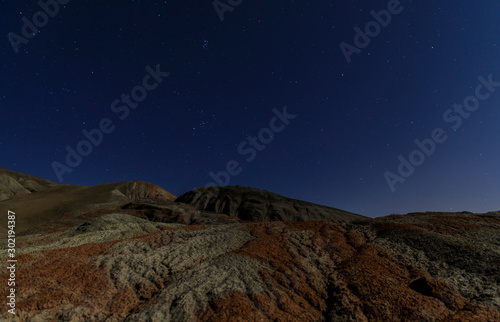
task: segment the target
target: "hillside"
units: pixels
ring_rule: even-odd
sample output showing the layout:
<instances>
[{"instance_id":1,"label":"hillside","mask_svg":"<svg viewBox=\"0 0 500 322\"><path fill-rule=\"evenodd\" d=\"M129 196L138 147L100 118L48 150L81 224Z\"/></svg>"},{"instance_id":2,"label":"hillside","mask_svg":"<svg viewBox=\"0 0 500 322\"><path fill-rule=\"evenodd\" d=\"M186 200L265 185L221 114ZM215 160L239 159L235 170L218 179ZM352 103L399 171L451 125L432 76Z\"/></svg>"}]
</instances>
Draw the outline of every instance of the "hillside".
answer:
<instances>
[{"instance_id":1,"label":"hillside","mask_svg":"<svg viewBox=\"0 0 500 322\"><path fill-rule=\"evenodd\" d=\"M64 218L71 218L100 209L109 209L119 207L136 200L149 199L154 199L159 201L166 200L174 200L175 196L154 184L137 181L125 182L104 184L92 187L73 185L58 185L52 186L34 193L22 193L11 196L9 199L0 201L0 212L5 213L9 210L18 214L18 219L16 223L16 229L17 233L21 233L27 230L36 228L42 225L51 226L57 223ZM1 224L2 229L2 233L5 233L6 222Z\"/></svg>"},{"instance_id":2,"label":"hillside","mask_svg":"<svg viewBox=\"0 0 500 322\"><path fill-rule=\"evenodd\" d=\"M34 192L46 191L59 185L46 179L41 178L31 175L17 172L4 168L0 167L0 201L9 199L13 196L18 195L25 195Z\"/></svg>"}]
</instances>

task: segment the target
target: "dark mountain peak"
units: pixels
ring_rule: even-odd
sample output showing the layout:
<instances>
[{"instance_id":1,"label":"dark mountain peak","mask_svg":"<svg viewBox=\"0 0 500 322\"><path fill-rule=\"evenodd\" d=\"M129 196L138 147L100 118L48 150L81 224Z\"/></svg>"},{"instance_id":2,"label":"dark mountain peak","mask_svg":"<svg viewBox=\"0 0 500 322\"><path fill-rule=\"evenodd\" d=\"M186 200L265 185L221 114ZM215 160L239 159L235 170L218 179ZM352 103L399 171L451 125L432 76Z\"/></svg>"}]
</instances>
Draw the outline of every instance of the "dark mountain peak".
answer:
<instances>
[{"instance_id":1,"label":"dark mountain peak","mask_svg":"<svg viewBox=\"0 0 500 322\"><path fill-rule=\"evenodd\" d=\"M180 196L175 201L190 204L201 210L216 212L239 218L248 221L296 221L319 220L348 221L366 218L366 217L338 209L290 198L264 190L242 186L233 185L233 186L216 187L212 186L195 189Z\"/></svg>"}]
</instances>

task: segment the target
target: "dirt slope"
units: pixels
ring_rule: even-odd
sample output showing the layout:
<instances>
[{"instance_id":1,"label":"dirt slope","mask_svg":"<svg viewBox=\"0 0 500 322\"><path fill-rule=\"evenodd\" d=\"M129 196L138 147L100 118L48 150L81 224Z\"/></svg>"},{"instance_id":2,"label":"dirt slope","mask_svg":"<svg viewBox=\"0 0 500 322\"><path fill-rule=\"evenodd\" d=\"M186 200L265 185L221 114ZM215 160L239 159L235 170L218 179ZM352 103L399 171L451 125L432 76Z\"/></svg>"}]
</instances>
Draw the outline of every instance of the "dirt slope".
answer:
<instances>
[{"instance_id":1,"label":"dirt slope","mask_svg":"<svg viewBox=\"0 0 500 322\"><path fill-rule=\"evenodd\" d=\"M27 230L36 228L41 225L49 225L56 222L65 216L74 216L99 209L114 208L124 205L132 201L144 199L167 200L174 200L175 196L154 184L137 181L130 182L110 183L92 187L73 185L58 185L44 191L30 194L23 194L14 196L7 200L0 201L0 213L7 213L8 210L13 211L17 214L16 232L21 233ZM4 234L7 221L0 223Z\"/></svg>"},{"instance_id":2,"label":"dirt slope","mask_svg":"<svg viewBox=\"0 0 500 322\"><path fill-rule=\"evenodd\" d=\"M32 175L12 171L8 169L0 167L0 201L9 199L13 196L18 195L22 195L29 194L33 192L45 191L49 189L59 185L46 179L37 177Z\"/></svg>"}]
</instances>

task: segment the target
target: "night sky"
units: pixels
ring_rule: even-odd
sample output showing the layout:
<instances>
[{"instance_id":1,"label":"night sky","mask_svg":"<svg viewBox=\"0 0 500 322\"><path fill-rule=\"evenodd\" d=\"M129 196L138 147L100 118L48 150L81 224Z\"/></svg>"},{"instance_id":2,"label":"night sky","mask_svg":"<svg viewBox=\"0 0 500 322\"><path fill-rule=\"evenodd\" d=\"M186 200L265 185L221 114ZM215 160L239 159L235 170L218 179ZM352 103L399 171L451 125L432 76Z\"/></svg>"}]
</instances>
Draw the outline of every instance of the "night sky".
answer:
<instances>
[{"instance_id":1,"label":"night sky","mask_svg":"<svg viewBox=\"0 0 500 322\"><path fill-rule=\"evenodd\" d=\"M439 1L435 2L389 1L195 1L60 1L59 9L47 5L47 15L37 1L1 1L0 106L2 115L0 130L0 166L69 184L94 185L109 182L140 180L155 183L177 195L215 181L209 174L219 175L219 184L235 184L264 189L295 198L339 208L372 217L418 211L463 211L482 212L500 210L500 59L500 1ZM88 155L66 161L67 149ZM94 133L92 144L83 133Z\"/></svg>"}]
</instances>

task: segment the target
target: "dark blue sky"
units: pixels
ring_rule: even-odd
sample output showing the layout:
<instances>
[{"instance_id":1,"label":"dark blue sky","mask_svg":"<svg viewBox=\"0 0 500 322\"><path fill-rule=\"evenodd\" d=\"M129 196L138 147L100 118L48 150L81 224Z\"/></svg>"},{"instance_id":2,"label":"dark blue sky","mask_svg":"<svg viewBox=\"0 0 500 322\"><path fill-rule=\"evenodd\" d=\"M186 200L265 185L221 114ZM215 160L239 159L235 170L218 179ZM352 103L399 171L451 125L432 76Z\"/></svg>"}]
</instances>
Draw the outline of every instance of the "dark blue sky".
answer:
<instances>
[{"instance_id":1,"label":"dark blue sky","mask_svg":"<svg viewBox=\"0 0 500 322\"><path fill-rule=\"evenodd\" d=\"M225 171L229 161L231 167L230 184L249 186L374 217L395 213L430 210L483 212L500 209L499 125L500 115L500 67L500 3L492 1L445 1L420 3L403 0L389 23L347 62L339 44L344 42L354 47L355 27L364 29L374 18L369 11L387 10L392 1L244 1L225 13L222 22L210 0L193 3L166 1L66 1L44 26L43 15L35 15L42 27L15 51L8 38L20 40L24 19L32 23L34 14L42 10L37 1L2 1L0 13L1 35L0 107L2 112L0 135L1 166L59 181L53 167L54 161L66 166L67 145L74 150L85 137L81 131L93 131L104 118L110 120L113 131L102 135L102 141L69 173L62 174L63 183L93 185L107 182L135 180L151 181L178 195L212 181L209 172ZM140 94L147 67L170 73L133 109L120 102L111 108L112 103L123 95ZM429 139L436 128L447 140L428 151L413 153L414 169L398 170L400 154L407 161L417 146L413 141ZM479 89L482 100L470 98L481 83L480 76L494 84ZM274 116L285 108L296 117L283 123ZM267 142L250 146L248 135ZM453 108L469 97L467 110ZM394 193L383 174L391 171ZM270 121L278 131L270 138ZM155 82L151 76L148 87Z\"/></svg>"}]
</instances>

